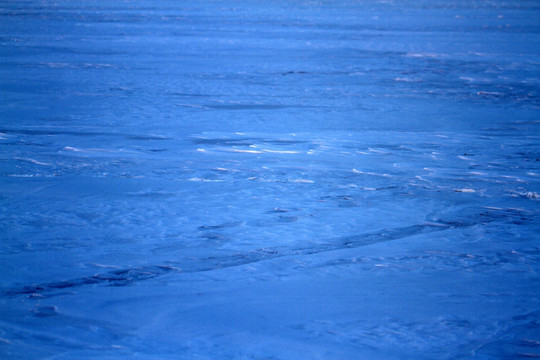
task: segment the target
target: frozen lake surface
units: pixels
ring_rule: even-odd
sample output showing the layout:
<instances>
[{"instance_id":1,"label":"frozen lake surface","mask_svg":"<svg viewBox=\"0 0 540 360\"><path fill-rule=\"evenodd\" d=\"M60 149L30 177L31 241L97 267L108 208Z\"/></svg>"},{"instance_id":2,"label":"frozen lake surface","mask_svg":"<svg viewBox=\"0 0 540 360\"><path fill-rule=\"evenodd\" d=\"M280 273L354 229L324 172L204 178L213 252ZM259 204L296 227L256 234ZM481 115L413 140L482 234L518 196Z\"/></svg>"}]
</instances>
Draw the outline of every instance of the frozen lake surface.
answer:
<instances>
[{"instance_id":1,"label":"frozen lake surface","mask_svg":"<svg viewBox=\"0 0 540 360\"><path fill-rule=\"evenodd\" d=\"M385 359L515 359L540 357L540 131L540 4L536 1L447 1L433 0L373 1L71 1L3 0L0 11L0 359L186 359L330 360Z\"/></svg>"}]
</instances>

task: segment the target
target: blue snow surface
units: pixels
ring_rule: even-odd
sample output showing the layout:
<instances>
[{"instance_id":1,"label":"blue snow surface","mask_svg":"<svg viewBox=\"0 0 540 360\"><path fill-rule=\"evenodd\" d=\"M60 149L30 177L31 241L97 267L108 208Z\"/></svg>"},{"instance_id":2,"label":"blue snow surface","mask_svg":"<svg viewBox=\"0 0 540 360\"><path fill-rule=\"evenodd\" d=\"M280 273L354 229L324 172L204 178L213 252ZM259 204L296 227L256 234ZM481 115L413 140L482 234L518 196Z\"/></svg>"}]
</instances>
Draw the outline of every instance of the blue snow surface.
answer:
<instances>
[{"instance_id":1,"label":"blue snow surface","mask_svg":"<svg viewBox=\"0 0 540 360\"><path fill-rule=\"evenodd\" d=\"M260 360L523 359L540 357L540 2L511 0L221 1L72 1L2 0L0 10L0 359L31 359Z\"/></svg>"}]
</instances>

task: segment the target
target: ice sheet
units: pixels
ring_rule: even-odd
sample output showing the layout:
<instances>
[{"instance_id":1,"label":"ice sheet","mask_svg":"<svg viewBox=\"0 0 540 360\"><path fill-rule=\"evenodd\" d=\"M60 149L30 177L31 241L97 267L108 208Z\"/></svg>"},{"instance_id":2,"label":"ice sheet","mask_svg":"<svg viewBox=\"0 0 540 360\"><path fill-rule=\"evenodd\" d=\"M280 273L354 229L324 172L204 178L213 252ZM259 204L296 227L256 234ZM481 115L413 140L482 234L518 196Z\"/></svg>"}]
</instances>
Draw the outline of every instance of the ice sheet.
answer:
<instances>
[{"instance_id":1,"label":"ice sheet","mask_svg":"<svg viewBox=\"0 0 540 360\"><path fill-rule=\"evenodd\" d=\"M0 357L7 359L485 359L514 359L540 357L539 129L540 7L535 1L254 1L125 1L28 1L4 1L0 6Z\"/></svg>"}]
</instances>

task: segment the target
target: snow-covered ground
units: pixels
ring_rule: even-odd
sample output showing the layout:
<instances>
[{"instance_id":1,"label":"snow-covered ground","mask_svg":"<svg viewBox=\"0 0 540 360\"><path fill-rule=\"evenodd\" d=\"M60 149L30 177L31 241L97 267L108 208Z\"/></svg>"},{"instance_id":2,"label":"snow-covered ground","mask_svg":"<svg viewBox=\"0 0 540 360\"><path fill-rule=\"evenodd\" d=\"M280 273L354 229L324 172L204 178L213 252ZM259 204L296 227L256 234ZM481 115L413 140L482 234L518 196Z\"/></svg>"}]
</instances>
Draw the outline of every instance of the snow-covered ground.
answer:
<instances>
[{"instance_id":1,"label":"snow-covered ground","mask_svg":"<svg viewBox=\"0 0 540 360\"><path fill-rule=\"evenodd\" d=\"M438 0L354 1L27 1L3 0L0 11L0 359L256 359L260 360L483 359L512 359L540 357L540 131L540 4L536 1L442 1Z\"/></svg>"}]
</instances>

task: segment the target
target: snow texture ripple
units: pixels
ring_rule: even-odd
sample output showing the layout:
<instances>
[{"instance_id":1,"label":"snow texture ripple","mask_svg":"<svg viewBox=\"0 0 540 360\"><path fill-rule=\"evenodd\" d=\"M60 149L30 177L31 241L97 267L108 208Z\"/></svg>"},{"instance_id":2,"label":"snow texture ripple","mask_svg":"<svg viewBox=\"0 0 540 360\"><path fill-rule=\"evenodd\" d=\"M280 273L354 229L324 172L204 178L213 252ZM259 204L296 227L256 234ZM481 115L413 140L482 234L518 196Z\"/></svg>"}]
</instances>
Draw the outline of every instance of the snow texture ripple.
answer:
<instances>
[{"instance_id":1,"label":"snow texture ripple","mask_svg":"<svg viewBox=\"0 0 540 360\"><path fill-rule=\"evenodd\" d=\"M1 1L0 5L0 359L213 359L319 360L424 359L522 359L540 357L540 111L540 5L534 1L424 1L157 1Z\"/></svg>"}]
</instances>

